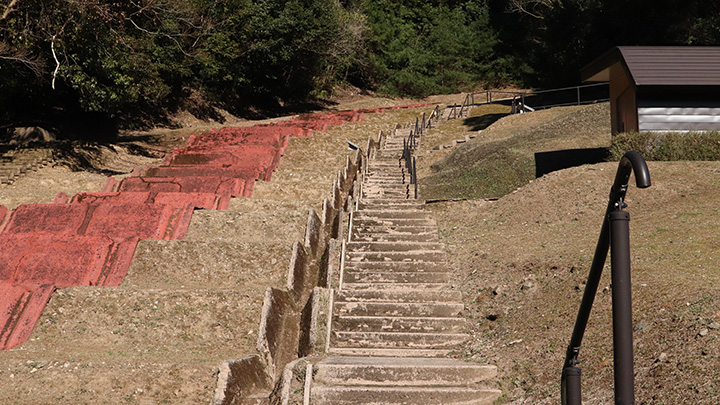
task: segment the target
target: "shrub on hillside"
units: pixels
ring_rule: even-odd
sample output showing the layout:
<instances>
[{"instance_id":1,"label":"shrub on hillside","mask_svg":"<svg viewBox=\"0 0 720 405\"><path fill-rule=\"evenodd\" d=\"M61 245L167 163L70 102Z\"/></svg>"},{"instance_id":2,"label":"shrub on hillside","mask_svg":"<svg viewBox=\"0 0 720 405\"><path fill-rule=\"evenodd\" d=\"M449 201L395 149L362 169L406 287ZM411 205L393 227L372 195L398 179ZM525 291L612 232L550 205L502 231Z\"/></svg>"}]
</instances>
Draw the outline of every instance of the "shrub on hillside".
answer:
<instances>
[{"instance_id":1,"label":"shrub on hillside","mask_svg":"<svg viewBox=\"0 0 720 405\"><path fill-rule=\"evenodd\" d=\"M646 132L639 133L635 132L622 133L613 137L610 150L612 159L619 160L626 151L635 150L642 154L646 160L667 161L689 160L694 161L705 161L720 160L720 133L716 131L708 131L704 132L670 132L666 133Z\"/></svg>"}]
</instances>

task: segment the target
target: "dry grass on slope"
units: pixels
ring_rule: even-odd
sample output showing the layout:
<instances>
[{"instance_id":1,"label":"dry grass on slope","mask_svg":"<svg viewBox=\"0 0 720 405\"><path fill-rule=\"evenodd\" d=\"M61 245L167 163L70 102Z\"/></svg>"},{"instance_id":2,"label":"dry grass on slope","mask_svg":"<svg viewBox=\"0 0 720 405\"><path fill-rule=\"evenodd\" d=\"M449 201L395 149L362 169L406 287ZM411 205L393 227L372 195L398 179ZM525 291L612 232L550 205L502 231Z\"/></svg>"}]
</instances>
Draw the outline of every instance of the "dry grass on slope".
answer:
<instances>
[{"instance_id":1,"label":"dry grass on slope","mask_svg":"<svg viewBox=\"0 0 720 405\"><path fill-rule=\"evenodd\" d=\"M585 148L607 148L610 144L609 107L607 103L593 105L556 108L501 118L489 127L477 133L476 138L458 147L446 156L425 152L420 154L419 173L422 197L426 199L499 197L525 184L535 177L535 153L540 152ZM475 108L471 117L462 121L466 132L457 132L456 138L479 127L478 122L485 116L500 113L495 111L487 113L483 111L487 106ZM431 132L421 144L424 151L432 144L435 136L443 136L444 123L439 129Z\"/></svg>"},{"instance_id":2,"label":"dry grass on slope","mask_svg":"<svg viewBox=\"0 0 720 405\"><path fill-rule=\"evenodd\" d=\"M560 372L600 228L608 193L618 163L604 163L567 169L547 175L494 202L466 201L431 205L440 226L441 240L447 244L451 268L456 270L457 287L464 292L467 315L474 327L474 338L457 356L498 365L504 394L502 403L558 404ZM720 271L716 265L720 252L717 236L720 225L720 162L649 162L653 186L640 191L631 185L627 200L632 218L631 231L636 387L638 403L677 403L720 404L720 298ZM611 293L608 260L580 355L583 378L584 404L611 404L613 396L612 332L610 312Z\"/></svg>"}]
</instances>

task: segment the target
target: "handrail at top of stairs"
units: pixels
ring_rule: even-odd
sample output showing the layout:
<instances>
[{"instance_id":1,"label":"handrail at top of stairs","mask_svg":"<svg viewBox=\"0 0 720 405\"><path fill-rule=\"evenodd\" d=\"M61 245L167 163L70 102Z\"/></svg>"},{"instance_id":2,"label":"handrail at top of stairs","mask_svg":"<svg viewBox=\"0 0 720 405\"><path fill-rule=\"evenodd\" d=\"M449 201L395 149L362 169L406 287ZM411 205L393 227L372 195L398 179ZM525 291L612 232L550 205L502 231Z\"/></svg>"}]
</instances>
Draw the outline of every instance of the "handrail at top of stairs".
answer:
<instances>
[{"instance_id":1,"label":"handrail at top of stairs","mask_svg":"<svg viewBox=\"0 0 720 405\"><path fill-rule=\"evenodd\" d=\"M615 399L616 404L634 404L633 337L630 264L629 227L629 214L622 210L628 205L624 202L630 176L634 170L637 188L650 188L651 182L647 165L644 159L638 152L629 151L621 158L614 182L612 187L601 230L571 339L567 349L561 380L561 399L563 405L581 405L581 376L578 355L609 248L611 252L612 305Z\"/></svg>"},{"instance_id":2,"label":"handrail at top of stairs","mask_svg":"<svg viewBox=\"0 0 720 405\"><path fill-rule=\"evenodd\" d=\"M407 138L403 138L403 151L399 163L402 166L404 160L405 168L408 172L410 183L414 188L414 198L417 198L417 194L418 192L417 188L416 165L415 157L412 155L412 151L416 146L416 138L412 130L411 130ZM408 199L409 197L409 190L408 192Z\"/></svg>"}]
</instances>

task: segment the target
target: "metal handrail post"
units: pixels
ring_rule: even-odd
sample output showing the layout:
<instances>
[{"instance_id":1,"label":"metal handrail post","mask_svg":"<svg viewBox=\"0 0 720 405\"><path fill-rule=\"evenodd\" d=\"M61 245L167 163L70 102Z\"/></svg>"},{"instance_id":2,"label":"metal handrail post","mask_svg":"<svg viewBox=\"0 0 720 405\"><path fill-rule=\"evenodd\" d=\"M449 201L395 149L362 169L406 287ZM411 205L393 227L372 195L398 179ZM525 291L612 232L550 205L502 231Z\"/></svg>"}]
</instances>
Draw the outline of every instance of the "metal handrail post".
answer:
<instances>
[{"instance_id":1,"label":"metal handrail post","mask_svg":"<svg viewBox=\"0 0 720 405\"><path fill-rule=\"evenodd\" d=\"M412 158L412 167L413 165L412 174L412 182L414 185L414 198L417 199L418 186L417 185L416 161L416 160L414 156Z\"/></svg>"},{"instance_id":2,"label":"metal handrail post","mask_svg":"<svg viewBox=\"0 0 720 405\"><path fill-rule=\"evenodd\" d=\"M613 332L614 366L615 404L624 405L634 405L633 327L632 320L631 278L630 265L629 225L630 218L629 213L622 211L614 211L609 215L610 225L612 297Z\"/></svg>"},{"instance_id":3,"label":"metal handrail post","mask_svg":"<svg viewBox=\"0 0 720 405\"><path fill-rule=\"evenodd\" d=\"M584 334L597 290L604 265L611 242L611 226L616 228L612 230L613 242L613 256L611 260L613 283L613 323L616 366L615 370L616 404L634 404L634 395L632 339L632 317L630 299L629 215L622 210L626 205L624 201L630 177L634 170L637 188L647 188L652 184L646 162L638 152L629 151L621 158L614 182L611 190L595 252L571 338L566 353L561 382L561 397L563 405L581 405L581 386L578 356ZM616 300L615 283L616 271L620 290L628 289L626 292L619 292ZM617 328L615 316L616 306L619 312ZM631 402L625 402L629 397Z\"/></svg>"},{"instance_id":4,"label":"metal handrail post","mask_svg":"<svg viewBox=\"0 0 720 405\"><path fill-rule=\"evenodd\" d=\"M404 137L403 139L403 148L402 157L398 162L400 168L402 167L402 163L401 162L405 157L407 149L407 141Z\"/></svg>"},{"instance_id":5,"label":"metal handrail post","mask_svg":"<svg viewBox=\"0 0 720 405\"><path fill-rule=\"evenodd\" d=\"M580 105L581 100L580 93L580 88L578 85L577 90L577 105Z\"/></svg>"}]
</instances>

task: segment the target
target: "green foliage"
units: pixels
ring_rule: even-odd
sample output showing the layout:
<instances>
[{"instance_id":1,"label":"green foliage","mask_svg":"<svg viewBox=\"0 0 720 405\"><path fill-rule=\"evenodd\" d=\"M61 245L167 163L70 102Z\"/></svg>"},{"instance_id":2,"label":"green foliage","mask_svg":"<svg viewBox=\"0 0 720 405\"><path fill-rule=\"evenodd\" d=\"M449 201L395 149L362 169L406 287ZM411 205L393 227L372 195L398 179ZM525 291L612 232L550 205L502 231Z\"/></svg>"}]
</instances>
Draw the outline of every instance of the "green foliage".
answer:
<instances>
[{"instance_id":1,"label":"green foliage","mask_svg":"<svg viewBox=\"0 0 720 405\"><path fill-rule=\"evenodd\" d=\"M642 154L646 160L663 161L678 161L682 160L695 161L711 161L720 160L720 133L716 131L709 131L705 132L670 132L666 133L644 132L639 133L633 132L618 134L612 138L611 153L611 158L618 161L626 151L635 150Z\"/></svg>"},{"instance_id":2,"label":"green foliage","mask_svg":"<svg viewBox=\"0 0 720 405\"><path fill-rule=\"evenodd\" d=\"M89 112L130 120L161 117L179 108L222 106L236 112L250 106L270 107L328 96L335 85L346 83L392 95L421 97L434 93L448 93L517 80L547 86L576 84L580 67L612 46L626 44L686 44L701 45L720 44L720 4L689 0L680 6L673 0L641 0L625 2L606 0L428 0L125 0L9 0L0 5L0 129L34 121L78 120L70 117Z\"/></svg>"},{"instance_id":3,"label":"green foliage","mask_svg":"<svg viewBox=\"0 0 720 405\"><path fill-rule=\"evenodd\" d=\"M398 2L367 0L364 4L369 24L374 36L374 52L372 60L379 90L388 94L421 97L434 93L446 93L472 88L489 76L493 55L493 46L497 40L488 27L489 17L485 2L460 2L453 6L439 2L426 2L406 1Z\"/></svg>"}]
</instances>

